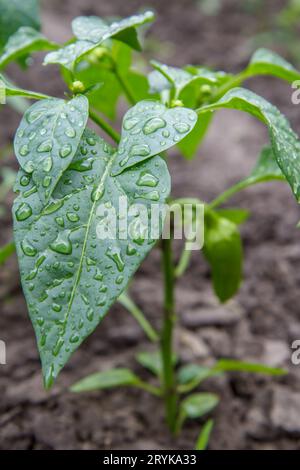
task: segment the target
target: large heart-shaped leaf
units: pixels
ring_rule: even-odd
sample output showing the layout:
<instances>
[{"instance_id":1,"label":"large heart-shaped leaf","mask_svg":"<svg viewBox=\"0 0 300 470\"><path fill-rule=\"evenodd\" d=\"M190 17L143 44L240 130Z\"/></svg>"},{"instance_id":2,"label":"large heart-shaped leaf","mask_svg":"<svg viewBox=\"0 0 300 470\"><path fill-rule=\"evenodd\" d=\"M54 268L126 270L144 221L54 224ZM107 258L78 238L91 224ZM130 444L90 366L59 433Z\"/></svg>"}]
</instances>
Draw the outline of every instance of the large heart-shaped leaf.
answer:
<instances>
[{"instance_id":1,"label":"large heart-shaped leaf","mask_svg":"<svg viewBox=\"0 0 300 470\"><path fill-rule=\"evenodd\" d=\"M0 0L0 51L9 38L13 34L22 26L29 26L38 29L40 28L39 11L39 4L38 0Z\"/></svg>"},{"instance_id":2,"label":"large heart-shaped leaf","mask_svg":"<svg viewBox=\"0 0 300 470\"><path fill-rule=\"evenodd\" d=\"M166 163L158 156L129 169L116 177L111 177L111 169L117 156L113 149L91 131L86 130L74 159L55 189L51 200L45 207L41 202L30 174L21 171L17 188L20 192L13 207L15 239L24 292L27 300L30 316L36 333L46 386L50 387L53 381L70 356L87 336L93 331L110 307L126 287L129 280L156 241L149 228L154 229L159 237L163 215L162 204L168 196L170 189L170 179ZM154 207L158 208L160 215L154 227L150 211ZM118 232L114 235L114 220L123 221ZM122 204L128 202L128 212ZM128 232L122 230L127 222Z\"/></svg>"},{"instance_id":3,"label":"large heart-shaped leaf","mask_svg":"<svg viewBox=\"0 0 300 470\"><path fill-rule=\"evenodd\" d=\"M196 123L197 119L197 114L192 110L180 107L172 108L167 108L162 104L156 101L146 100L140 102L129 110L124 117L121 140L118 151L117 157L112 168L112 174L116 175L124 171L125 169L162 152L173 146L181 140L192 130Z\"/></svg>"},{"instance_id":4,"label":"large heart-shaped leaf","mask_svg":"<svg viewBox=\"0 0 300 470\"><path fill-rule=\"evenodd\" d=\"M134 16L121 20L118 22L108 23L97 17L80 17L75 19L72 24L73 32L78 39L77 41L47 55L44 62L46 64L59 64L72 71L76 63L81 60L83 56L94 49L99 46L105 41L110 38L114 38L123 42L134 48L139 49L139 45L136 33L135 28L153 20L154 16L152 12L146 12L143 14Z\"/></svg>"},{"instance_id":5,"label":"large heart-shaped leaf","mask_svg":"<svg viewBox=\"0 0 300 470\"><path fill-rule=\"evenodd\" d=\"M0 57L0 68L4 68L8 63L26 55L30 54L37 51L54 50L58 48L58 45L50 41L44 36L40 33L34 29L30 27L21 27L16 33L11 36L6 44Z\"/></svg>"},{"instance_id":6,"label":"large heart-shaped leaf","mask_svg":"<svg viewBox=\"0 0 300 470\"><path fill-rule=\"evenodd\" d=\"M295 196L298 202L300 201L300 143L296 134L291 128L289 123L286 118L282 115L278 109L263 98L248 90L240 88L234 88L228 92L217 102L210 105L204 106L197 111L200 114L204 113L222 108L230 108L244 111L251 114L259 119L267 125L269 132L272 149L278 164L283 174L290 185Z\"/></svg>"},{"instance_id":7,"label":"large heart-shaped leaf","mask_svg":"<svg viewBox=\"0 0 300 470\"><path fill-rule=\"evenodd\" d=\"M43 202L47 201L50 197L59 179L72 160L75 154L88 119L88 101L86 97L82 96L78 96L67 102L60 99L54 99L44 100L36 103L27 110L16 133L15 140L15 152L21 167L28 173L32 173L33 180L40 197Z\"/></svg>"}]
</instances>

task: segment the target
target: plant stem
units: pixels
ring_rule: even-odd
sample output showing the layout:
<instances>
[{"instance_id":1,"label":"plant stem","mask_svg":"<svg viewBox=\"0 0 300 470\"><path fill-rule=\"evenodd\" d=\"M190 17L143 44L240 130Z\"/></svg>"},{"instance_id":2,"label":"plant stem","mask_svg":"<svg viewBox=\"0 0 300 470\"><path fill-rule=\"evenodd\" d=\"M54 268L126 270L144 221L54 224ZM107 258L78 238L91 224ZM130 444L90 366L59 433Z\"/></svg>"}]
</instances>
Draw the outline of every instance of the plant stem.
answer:
<instances>
[{"instance_id":1,"label":"plant stem","mask_svg":"<svg viewBox=\"0 0 300 470\"><path fill-rule=\"evenodd\" d=\"M208 206L211 210L216 208L225 202L237 193L242 190L245 189L253 183L250 178L249 179L241 181L226 190L220 195L216 198L210 203L209 202Z\"/></svg>"},{"instance_id":2,"label":"plant stem","mask_svg":"<svg viewBox=\"0 0 300 470\"><path fill-rule=\"evenodd\" d=\"M176 319L175 310L174 285L174 268L172 256L172 240L171 237L168 239L162 239L162 256L164 279L164 316L163 327L161 333L161 351L163 368L162 375L162 386L164 394L166 417L169 428L172 433L174 433L175 429L177 409L177 393L176 388L174 368L172 359L173 355L173 330Z\"/></svg>"},{"instance_id":3,"label":"plant stem","mask_svg":"<svg viewBox=\"0 0 300 470\"><path fill-rule=\"evenodd\" d=\"M115 75L118 80L120 85L124 92L129 103L133 105L136 104L136 101L133 95L126 82L122 76L119 72L117 64L114 64L114 71Z\"/></svg>"},{"instance_id":4,"label":"plant stem","mask_svg":"<svg viewBox=\"0 0 300 470\"><path fill-rule=\"evenodd\" d=\"M90 109L89 114L90 118L101 128L117 143L119 143L121 138L118 132L104 120L101 116Z\"/></svg>"},{"instance_id":5,"label":"plant stem","mask_svg":"<svg viewBox=\"0 0 300 470\"><path fill-rule=\"evenodd\" d=\"M159 338L157 333L152 326L145 317L143 313L126 293L122 293L118 299L118 300L132 315L141 327L145 333L152 342L158 342Z\"/></svg>"}]
</instances>

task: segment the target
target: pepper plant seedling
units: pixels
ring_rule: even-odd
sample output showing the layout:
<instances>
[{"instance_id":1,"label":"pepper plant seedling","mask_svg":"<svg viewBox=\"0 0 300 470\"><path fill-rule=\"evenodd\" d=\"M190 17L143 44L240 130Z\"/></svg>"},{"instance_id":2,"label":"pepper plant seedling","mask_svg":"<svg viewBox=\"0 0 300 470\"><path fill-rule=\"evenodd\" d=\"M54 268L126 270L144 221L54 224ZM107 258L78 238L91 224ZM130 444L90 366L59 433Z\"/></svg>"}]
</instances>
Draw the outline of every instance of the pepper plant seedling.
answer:
<instances>
[{"instance_id":1,"label":"pepper plant seedling","mask_svg":"<svg viewBox=\"0 0 300 470\"><path fill-rule=\"evenodd\" d=\"M174 354L173 333L177 320L174 293L176 280L182 276L188 267L191 254L187 241L177 267L174 262L172 243L173 236L164 237L158 242L168 210L173 205L191 204L193 209L190 223L195 223L197 204L204 205L204 243L203 254L210 266L214 291L221 302L226 302L237 292L241 282L243 254L239 227L248 217L247 211L235 208L225 209L220 207L239 191L256 184L272 180L280 180L290 185L297 202L300 197L300 143L286 118L268 101L242 86L244 80L257 75L270 75L291 83L300 78L299 71L275 53L261 48L254 54L245 70L235 75L195 65L178 68L152 61L150 73L146 74L132 67L132 50L141 51L139 29L154 19L153 12L147 12L113 22L97 17L79 17L72 22L73 36L65 45L54 44L30 26L22 27L9 37L0 57L1 74L11 61L20 61L37 51L48 51L44 61L45 66L58 65L69 91L64 99L21 89L3 75L1 79L8 96L19 96L36 101L25 112L15 136L14 149L20 167L15 184L16 198L13 206L14 240L20 268L21 280L41 359L45 388L50 388L69 358L95 329L116 301L120 302L135 318L156 347L153 353L140 352L135 359L155 377L148 384L131 370L123 368L97 372L70 387L73 392L85 392L123 386L140 388L164 400L167 425L173 434L179 433L186 420L202 418L217 406L219 399L215 394L195 391L207 378L230 371L282 375L284 370L233 359L221 359L210 367L197 364L182 365L179 352ZM188 197L173 200L171 193L171 180L168 169L168 150L176 145L187 159L194 158L215 113L221 108L229 108L248 113L261 121L269 130L270 144L263 149L251 174L210 202ZM164 283L164 312L160 332L156 331L128 294L127 286L138 267L157 242L161 248ZM116 119L118 102L122 96L128 101L128 109L123 117L121 133L110 122ZM110 214L112 209L116 220L125 222L129 230L125 237L121 230L116 237L108 236L113 227ZM196 449L205 449L213 426L211 419L205 425L197 441ZM159 214L155 229L159 236L150 234L150 213L153 209ZM0 251L1 264L11 253L14 246L11 242ZM105 139L87 126L89 119L98 125ZM120 197L128 205L125 214L119 203Z\"/></svg>"}]
</instances>

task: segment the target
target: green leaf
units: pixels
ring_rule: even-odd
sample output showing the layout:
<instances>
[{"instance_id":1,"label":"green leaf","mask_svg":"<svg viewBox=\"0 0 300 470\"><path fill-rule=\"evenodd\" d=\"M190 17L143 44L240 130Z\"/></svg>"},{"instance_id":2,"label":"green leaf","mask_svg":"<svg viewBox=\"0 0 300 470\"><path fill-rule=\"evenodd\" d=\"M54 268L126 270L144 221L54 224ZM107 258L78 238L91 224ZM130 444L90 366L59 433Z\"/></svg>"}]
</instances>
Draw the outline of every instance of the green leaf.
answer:
<instances>
[{"instance_id":1,"label":"green leaf","mask_svg":"<svg viewBox=\"0 0 300 470\"><path fill-rule=\"evenodd\" d=\"M43 202L48 201L63 173L69 165L73 158L76 152L88 118L88 101L86 97L82 96L77 96L68 102L60 99L56 99L44 100L36 103L27 110L16 133L14 145L16 156L21 167L28 173L32 173L33 180L40 197Z\"/></svg>"},{"instance_id":2,"label":"green leaf","mask_svg":"<svg viewBox=\"0 0 300 470\"><path fill-rule=\"evenodd\" d=\"M37 340L42 362L45 384L49 388L70 356L95 328L126 287L127 283L157 240L150 238L152 225L150 207L156 204L161 216L157 236L161 233L164 203L170 192L170 179L166 163L158 156L130 169L115 177L111 176L111 169L117 156L116 152L93 132L86 130L74 159L54 190L52 199L46 207L42 204L29 175L21 171L17 188L20 193L15 201L13 209L15 240L22 278L22 283ZM127 221L128 233L122 233L123 223L114 235L114 213L117 220ZM128 210L124 218L124 207L121 203L128 201Z\"/></svg>"},{"instance_id":3,"label":"green leaf","mask_svg":"<svg viewBox=\"0 0 300 470\"><path fill-rule=\"evenodd\" d=\"M201 417L208 413L216 407L219 402L219 399L217 395L209 393L196 393L198 394L193 394L189 396L183 400L180 406L180 412L185 418L196 419Z\"/></svg>"},{"instance_id":4,"label":"green leaf","mask_svg":"<svg viewBox=\"0 0 300 470\"><path fill-rule=\"evenodd\" d=\"M278 165L273 152L271 148L267 146L263 148L256 164L248 178L244 181L248 181L248 184L254 184L274 180L286 180L281 170Z\"/></svg>"},{"instance_id":5,"label":"green leaf","mask_svg":"<svg viewBox=\"0 0 300 470\"><path fill-rule=\"evenodd\" d=\"M8 243L4 246L0 247L0 265L3 265L6 261L15 251L15 244L13 241Z\"/></svg>"},{"instance_id":6,"label":"green leaf","mask_svg":"<svg viewBox=\"0 0 300 470\"><path fill-rule=\"evenodd\" d=\"M195 450L204 450L207 448L210 438L213 429L214 421L210 419L210 420L207 421L203 427L199 436L196 443Z\"/></svg>"},{"instance_id":7,"label":"green leaf","mask_svg":"<svg viewBox=\"0 0 300 470\"><path fill-rule=\"evenodd\" d=\"M74 19L72 25L73 31L78 40L75 42L47 55L44 62L46 65L52 63L59 64L72 71L77 62L81 60L83 56L92 51L108 39L113 38L121 41L136 49L140 49L135 28L154 20L154 16L152 12L146 12L143 14L134 16L115 22L109 24L100 18L96 17L81 17Z\"/></svg>"},{"instance_id":8,"label":"green leaf","mask_svg":"<svg viewBox=\"0 0 300 470\"><path fill-rule=\"evenodd\" d=\"M28 26L38 30L40 29L39 10L38 0L0 0L0 9L1 13L0 20L0 51L10 36L16 32L21 26Z\"/></svg>"},{"instance_id":9,"label":"green leaf","mask_svg":"<svg viewBox=\"0 0 300 470\"><path fill-rule=\"evenodd\" d=\"M197 116L194 111L180 107L167 109L163 104L156 101L145 100L140 102L129 110L124 117L123 123L121 140L117 157L112 168L112 174L116 175L122 172L126 169L163 151L173 146L186 136L193 128L196 124Z\"/></svg>"},{"instance_id":10,"label":"green leaf","mask_svg":"<svg viewBox=\"0 0 300 470\"><path fill-rule=\"evenodd\" d=\"M236 225L227 219L219 216L215 212L207 211L205 215L205 234L204 255L211 267L214 291L221 302L225 302L231 298L238 290L241 282L242 274L242 245L240 235Z\"/></svg>"},{"instance_id":11,"label":"green leaf","mask_svg":"<svg viewBox=\"0 0 300 470\"><path fill-rule=\"evenodd\" d=\"M30 27L21 27L18 31L11 36L6 44L0 57L0 68L4 68L8 63L14 61L19 58L37 51L54 50L58 48L58 45L50 41L44 36L40 33L34 29Z\"/></svg>"},{"instance_id":12,"label":"green leaf","mask_svg":"<svg viewBox=\"0 0 300 470\"><path fill-rule=\"evenodd\" d=\"M217 102L210 105L204 106L198 110L199 114L222 108L229 108L241 110L253 115L267 125L269 132L272 149L279 167L289 183L298 202L300 201L300 143L297 136L291 128L289 123L285 117L281 114L277 108L261 97L250 91L240 88L234 88L228 92Z\"/></svg>"},{"instance_id":13,"label":"green leaf","mask_svg":"<svg viewBox=\"0 0 300 470\"><path fill-rule=\"evenodd\" d=\"M281 368L272 367L261 364L242 361L230 359L222 359L217 361L213 368L214 371L225 372L233 372L233 371L254 373L258 373L275 376L278 376L287 374L287 371Z\"/></svg>"},{"instance_id":14,"label":"green leaf","mask_svg":"<svg viewBox=\"0 0 300 470\"><path fill-rule=\"evenodd\" d=\"M252 57L250 62L247 68L243 73L249 77L259 75L268 75L275 76L279 78L287 81L291 83L296 80L300 80L300 73L288 62L280 56L274 52L267 49L261 48L256 51Z\"/></svg>"},{"instance_id":15,"label":"green leaf","mask_svg":"<svg viewBox=\"0 0 300 470\"><path fill-rule=\"evenodd\" d=\"M197 122L194 128L182 141L177 144L184 157L188 159L192 159L195 155L198 149L206 134L213 117L213 113L206 113L198 118Z\"/></svg>"},{"instance_id":16,"label":"green leaf","mask_svg":"<svg viewBox=\"0 0 300 470\"><path fill-rule=\"evenodd\" d=\"M189 364L180 368L178 372L177 378L179 385L177 390L181 393L185 393L189 392L198 386L201 382L215 374L210 368L202 366L195 364Z\"/></svg>"},{"instance_id":17,"label":"green leaf","mask_svg":"<svg viewBox=\"0 0 300 470\"><path fill-rule=\"evenodd\" d=\"M25 97L29 99L38 99L36 100L49 98L49 96L39 93L26 90L22 89L18 87L12 83L5 77L1 74L0 75L0 91L1 93L1 88L4 87L6 97L14 96L18 96Z\"/></svg>"},{"instance_id":18,"label":"green leaf","mask_svg":"<svg viewBox=\"0 0 300 470\"><path fill-rule=\"evenodd\" d=\"M124 386L134 386L139 384L140 380L133 372L128 369L124 368L117 368L115 369L109 370L97 373L91 375L86 377L73 385L70 389L73 392L79 393L82 392L88 392L96 390L107 389L119 387Z\"/></svg>"},{"instance_id":19,"label":"green leaf","mask_svg":"<svg viewBox=\"0 0 300 470\"><path fill-rule=\"evenodd\" d=\"M227 219L237 225L241 225L242 224L246 221L248 220L250 214L248 210L231 208L228 208L224 209L219 209L215 212L222 217Z\"/></svg>"},{"instance_id":20,"label":"green leaf","mask_svg":"<svg viewBox=\"0 0 300 470\"><path fill-rule=\"evenodd\" d=\"M141 352L136 355L136 359L138 363L155 375L159 377L162 373L163 368L161 354L158 350L154 352ZM174 366L175 366L177 362L177 358L175 354L173 354L172 358L172 362Z\"/></svg>"}]
</instances>

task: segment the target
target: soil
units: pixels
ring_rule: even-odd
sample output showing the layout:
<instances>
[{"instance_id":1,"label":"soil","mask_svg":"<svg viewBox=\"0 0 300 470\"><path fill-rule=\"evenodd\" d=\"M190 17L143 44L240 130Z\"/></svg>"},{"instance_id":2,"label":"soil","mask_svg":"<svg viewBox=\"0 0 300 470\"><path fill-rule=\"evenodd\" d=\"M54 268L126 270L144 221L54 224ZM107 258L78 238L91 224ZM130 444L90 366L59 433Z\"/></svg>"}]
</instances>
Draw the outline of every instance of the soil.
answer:
<instances>
[{"instance_id":1,"label":"soil","mask_svg":"<svg viewBox=\"0 0 300 470\"><path fill-rule=\"evenodd\" d=\"M220 404L213 414L215 425L209 449L300 449L300 368L291 364L292 342L300 337L299 305L300 263L299 232L296 228L300 213L288 189L283 183L269 183L248 190L233 199L231 204L251 210L251 218L242 228L245 256L244 283L236 299L221 307L212 293L208 268L200 253L194 252L189 272L177 284L177 308L180 324L176 332L176 346L183 364L190 361L208 365L221 356L262 362L287 368L290 374L279 379L245 374L232 374L207 380L201 389L220 394ZM70 385L87 374L117 366L130 367L146 379L152 379L135 361L136 352L152 349L136 323L122 307L115 305L101 324L68 363L51 392L45 392L42 387L39 361L35 341L20 286L16 260L13 256L0 272L0 336L7 344L7 365L0 367L0 449L192 449L203 421L188 421L180 438L173 440L165 428L162 405L158 400L141 391L126 389L77 395L67 391ZM220 13L213 17L204 17L193 0L175 0L167 2L148 0L147 5L156 8L158 19L151 32L165 44L162 48L152 41L153 54L160 59L167 55L170 64L203 63L236 71L245 64L251 52L251 38L260 27L257 14L247 15L238 1L225 1ZM268 141L264 127L247 115L229 111L218 113L197 158L188 164L174 151L169 159L175 195L192 195L208 200L250 172L262 145ZM141 7L141 2L77 0L65 1L51 0L43 8L45 30L51 38L62 41L68 38L70 18L81 14L114 15L128 15ZM155 326L160 324L162 299L159 250L155 248L139 270L131 287L132 296ZM300 131L299 108L290 104L291 88L277 81L263 78L249 82L249 86L269 99L287 114L296 130ZM61 94L63 88L53 68L43 69L37 62L31 71L24 73L12 66L9 75L19 83L48 93ZM1 146L10 142L20 118L11 109L1 109ZM8 210L1 220L0 244L11 238L11 222ZM283 3L272 1L272 11ZM8 207L14 198L10 192L8 199Z\"/></svg>"}]
</instances>

